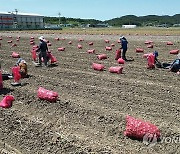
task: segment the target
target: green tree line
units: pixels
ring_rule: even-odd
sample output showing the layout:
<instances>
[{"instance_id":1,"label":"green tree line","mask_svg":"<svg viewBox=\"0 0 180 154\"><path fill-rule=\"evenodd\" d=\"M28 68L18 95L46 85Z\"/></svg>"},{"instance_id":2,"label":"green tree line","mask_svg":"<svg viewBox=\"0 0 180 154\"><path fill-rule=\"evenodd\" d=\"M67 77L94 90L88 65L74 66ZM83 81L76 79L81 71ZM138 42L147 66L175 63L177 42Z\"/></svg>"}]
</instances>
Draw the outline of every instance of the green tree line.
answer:
<instances>
[{"instance_id":1,"label":"green tree line","mask_svg":"<svg viewBox=\"0 0 180 154\"><path fill-rule=\"evenodd\" d=\"M70 24L74 26L85 25L90 24L94 25L98 24L102 24L105 23L110 25L111 26L119 27L123 25L128 25L147 26L172 26L176 24L180 24L180 14L175 14L177 15L170 16L166 15L162 16L152 15L142 16L128 15L117 18L114 18L109 20L103 21L92 19L83 19L77 18L55 17L45 17L44 19L45 23L55 24L59 24L60 21L60 24Z\"/></svg>"}]
</instances>

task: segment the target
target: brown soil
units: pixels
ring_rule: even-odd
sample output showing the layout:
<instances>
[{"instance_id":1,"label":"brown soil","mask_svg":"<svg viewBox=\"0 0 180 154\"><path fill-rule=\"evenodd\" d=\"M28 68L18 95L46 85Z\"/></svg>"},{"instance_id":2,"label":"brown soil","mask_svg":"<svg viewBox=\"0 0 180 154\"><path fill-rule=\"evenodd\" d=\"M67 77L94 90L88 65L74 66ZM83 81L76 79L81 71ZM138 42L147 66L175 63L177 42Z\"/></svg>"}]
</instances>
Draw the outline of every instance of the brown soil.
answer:
<instances>
[{"instance_id":1,"label":"brown soil","mask_svg":"<svg viewBox=\"0 0 180 154\"><path fill-rule=\"evenodd\" d=\"M12 79L3 82L4 88L1 92L0 98L7 94L11 94L16 97L13 106L9 109L0 109L0 149L1 153L29 154L52 154L73 153L80 154L91 153L106 154L111 153L115 154L122 153L180 153L180 143L174 143L160 142L150 148L141 141L131 139L124 136L123 134L126 125L125 116L130 115L148 121L158 126L161 131L162 137L167 137L172 138L176 136L180 138L180 100L179 89L180 81L178 75L167 70L157 68L153 70L146 69L147 61L142 58L142 54L135 53L135 48L140 47L144 48L146 54L155 50L159 51L159 61L170 62L177 56L169 54L170 49L180 49L180 36L127 36L129 43L129 48L127 52L127 58L134 57L134 62L128 62L124 65L123 74L113 74L108 71L109 66L119 66L114 59L115 51L120 46L117 42L119 36L115 35L84 35L62 34L46 34L43 36L53 44L49 48L58 60L57 66L45 68L46 67L36 67L33 65L30 52L32 47L29 42L31 36L35 37L36 44L38 44L38 37L43 34L28 34L13 32L15 33L1 33L2 38L0 50L2 63L2 70L9 72L11 67L16 63L17 59L11 57L12 50L17 52L28 62L28 70L30 77L20 81L25 85L18 87L11 87ZM37 91L39 86L58 92L59 98L56 104L37 99ZM106 69L101 72L93 70L91 67L92 62L103 63ZM105 51L105 46L109 45L104 42L104 39L110 39L110 44L114 43L113 51ZM144 43L147 39L154 41L154 49L148 49ZM102 61L98 60L96 56L101 53L108 54L108 59ZM11 45L6 42L11 39L18 45L12 48ZM87 49L95 49L96 54L88 54ZM165 41L171 41L175 44L172 46L167 46ZM57 47L65 47L65 51L59 52ZM84 49L78 49L76 44L82 44ZM91 41L95 42L93 46L87 45ZM16 42L17 36L21 36L20 41ZM61 41L56 41L54 37L59 37ZM72 45L67 44L71 39ZM84 41L78 42L81 37ZM10 34L13 38L7 38Z\"/></svg>"}]
</instances>

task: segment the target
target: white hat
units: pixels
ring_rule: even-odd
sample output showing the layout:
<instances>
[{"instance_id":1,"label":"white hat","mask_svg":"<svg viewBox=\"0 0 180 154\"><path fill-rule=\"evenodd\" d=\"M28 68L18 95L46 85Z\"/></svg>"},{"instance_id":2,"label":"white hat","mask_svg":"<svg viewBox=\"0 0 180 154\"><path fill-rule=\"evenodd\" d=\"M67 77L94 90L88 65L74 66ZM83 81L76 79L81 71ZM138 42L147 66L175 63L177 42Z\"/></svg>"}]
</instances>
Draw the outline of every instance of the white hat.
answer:
<instances>
[{"instance_id":1,"label":"white hat","mask_svg":"<svg viewBox=\"0 0 180 154\"><path fill-rule=\"evenodd\" d=\"M180 59L180 53L177 55L178 59Z\"/></svg>"},{"instance_id":2,"label":"white hat","mask_svg":"<svg viewBox=\"0 0 180 154\"><path fill-rule=\"evenodd\" d=\"M40 35L39 40L44 40L44 38L45 37L41 36Z\"/></svg>"},{"instance_id":3,"label":"white hat","mask_svg":"<svg viewBox=\"0 0 180 154\"><path fill-rule=\"evenodd\" d=\"M121 38L118 39L121 39L125 37L123 35L119 37Z\"/></svg>"},{"instance_id":4,"label":"white hat","mask_svg":"<svg viewBox=\"0 0 180 154\"><path fill-rule=\"evenodd\" d=\"M21 60L21 63L25 63L26 65L26 61L25 60Z\"/></svg>"}]
</instances>

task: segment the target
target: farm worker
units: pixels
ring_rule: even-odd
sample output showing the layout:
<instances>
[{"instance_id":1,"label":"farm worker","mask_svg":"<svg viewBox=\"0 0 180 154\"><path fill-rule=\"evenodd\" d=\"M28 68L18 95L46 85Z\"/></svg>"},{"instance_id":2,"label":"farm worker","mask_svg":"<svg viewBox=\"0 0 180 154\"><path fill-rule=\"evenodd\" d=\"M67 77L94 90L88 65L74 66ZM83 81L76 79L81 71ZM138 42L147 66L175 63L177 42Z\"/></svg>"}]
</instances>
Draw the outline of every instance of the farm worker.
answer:
<instances>
[{"instance_id":1,"label":"farm worker","mask_svg":"<svg viewBox=\"0 0 180 154\"><path fill-rule=\"evenodd\" d=\"M26 61L21 58L20 57L16 63L17 64L15 65L20 67L20 69L21 78L24 78L28 76L27 73L28 72L27 69L27 65Z\"/></svg>"},{"instance_id":2,"label":"farm worker","mask_svg":"<svg viewBox=\"0 0 180 154\"><path fill-rule=\"evenodd\" d=\"M152 52L154 53L149 54L147 58L148 62L148 67L146 67L150 69L151 67L151 69L155 68L155 66L156 64L156 67L161 68L162 66L157 57L159 56L157 55L159 55L157 51Z\"/></svg>"},{"instance_id":3,"label":"farm worker","mask_svg":"<svg viewBox=\"0 0 180 154\"><path fill-rule=\"evenodd\" d=\"M14 83L11 83L12 86L20 86L21 84L20 79L23 78L27 77L27 65L26 61L21 58L19 58L18 61L17 61L15 66L13 67L12 68L12 72L14 80Z\"/></svg>"},{"instance_id":4,"label":"farm worker","mask_svg":"<svg viewBox=\"0 0 180 154\"><path fill-rule=\"evenodd\" d=\"M27 69L27 65L26 61L21 58L19 58L15 65L16 66L20 67L19 68L19 72L21 76L21 78L24 78L28 76L27 71L28 73ZM13 74L6 73L2 73L2 77L4 81L5 80L12 79L13 78Z\"/></svg>"},{"instance_id":5,"label":"farm worker","mask_svg":"<svg viewBox=\"0 0 180 154\"><path fill-rule=\"evenodd\" d=\"M180 74L180 54L178 54L176 59L171 63L162 63L161 67L165 69L169 69L169 71L176 72L178 74Z\"/></svg>"},{"instance_id":6,"label":"farm worker","mask_svg":"<svg viewBox=\"0 0 180 154\"><path fill-rule=\"evenodd\" d=\"M153 54L155 57L155 63L156 67L161 68L162 66L161 62L159 61L157 57L158 57L159 54L158 51L154 51Z\"/></svg>"},{"instance_id":7,"label":"farm worker","mask_svg":"<svg viewBox=\"0 0 180 154\"><path fill-rule=\"evenodd\" d=\"M120 37L121 49L123 50L122 53L122 60L123 58L126 62L127 61L126 56L126 52L128 47L128 43L127 39L123 36Z\"/></svg>"},{"instance_id":8,"label":"farm worker","mask_svg":"<svg viewBox=\"0 0 180 154\"><path fill-rule=\"evenodd\" d=\"M47 58L48 47L46 42L43 36L40 36L39 39L40 41L38 49L37 48L36 52L39 52L39 63L41 67L42 63L42 59L43 57L45 67L47 67L47 61L48 63Z\"/></svg>"},{"instance_id":9,"label":"farm worker","mask_svg":"<svg viewBox=\"0 0 180 154\"><path fill-rule=\"evenodd\" d=\"M180 70L180 52L177 56L177 57L170 66L170 71L175 72L178 74L179 74Z\"/></svg>"}]
</instances>

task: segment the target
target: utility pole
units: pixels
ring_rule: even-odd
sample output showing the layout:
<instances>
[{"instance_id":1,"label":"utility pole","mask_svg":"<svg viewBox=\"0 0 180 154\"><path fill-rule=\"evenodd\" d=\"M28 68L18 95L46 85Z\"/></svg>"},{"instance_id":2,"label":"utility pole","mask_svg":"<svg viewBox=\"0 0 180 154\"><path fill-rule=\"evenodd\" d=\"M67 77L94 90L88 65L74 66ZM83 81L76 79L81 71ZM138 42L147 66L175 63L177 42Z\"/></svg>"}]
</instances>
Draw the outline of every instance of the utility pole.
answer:
<instances>
[{"instance_id":1,"label":"utility pole","mask_svg":"<svg viewBox=\"0 0 180 154\"><path fill-rule=\"evenodd\" d=\"M58 13L59 17L59 29L60 27L60 19L61 13L60 12Z\"/></svg>"},{"instance_id":2,"label":"utility pole","mask_svg":"<svg viewBox=\"0 0 180 154\"><path fill-rule=\"evenodd\" d=\"M18 11L19 10L15 9L16 14L17 16Z\"/></svg>"},{"instance_id":3,"label":"utility pole","mask_svg":"<svg viewBox=\"0 0 180 154\"><path fill-rule=\"evenodd\" d=\"M18 11L19 10L15 9L15 15L14 19L15 27L16 29L18 27L18 23L17 16Z\"/></svg>"}]
</instances>

